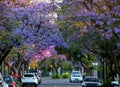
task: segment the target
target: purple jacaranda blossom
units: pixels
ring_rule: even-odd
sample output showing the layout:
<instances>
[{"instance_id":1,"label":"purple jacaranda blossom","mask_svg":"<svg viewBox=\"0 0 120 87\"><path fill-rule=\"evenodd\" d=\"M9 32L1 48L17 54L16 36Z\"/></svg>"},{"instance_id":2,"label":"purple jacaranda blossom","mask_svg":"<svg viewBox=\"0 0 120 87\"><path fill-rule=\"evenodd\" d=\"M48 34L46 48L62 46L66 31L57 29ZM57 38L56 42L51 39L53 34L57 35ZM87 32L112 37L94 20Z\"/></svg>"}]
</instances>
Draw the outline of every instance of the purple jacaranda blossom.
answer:
<instances>
[{"instance_id":1,"label":"purple jacaranda blossom","mask_svg":"<svg viewBox=\"0 0 120 87\"><path fill-rule=\"evenodd\" d=\"M117 43L117 46L120 47L120 43Z\"/></svg>"},{"instance_id":2,"label":"purple jacaranda blossom","mask_svg":"<svg viewBox=\"0 0 120 87\"><path fill-rule=\"evenodd\" d=\"M106 33L105 32L105 37L108 41L112 36L112 33L108 33L110 32Z\"/></svg>"},{"instance_id":3,"label":"purple jacaranda blossom","mask_svg":"<svg viewBox=\"0 0 120 87\"><path fill-rule=\"evenodd\" d=\"M13 32L20 35L22 35L22 39L24 39L21 41L26 41L25 43L31 44L34 43L34 44L39 42L40 44L41 42L41 46L44 46L40 48L42 48L46 46L46 47L51 45L58 46L62 46L62 44L65 46L64 40L59 38L63 38L62 37L58 29L57 30L57 26L56 24L52 24L51 25L50 20L55 20L57 19L53 16L55 15L50 15L49 18L47 14L51 12L54 9L50 9L52 8L51 5L45 4L41 4L40 3L38 7L38 5L34 6L34 8L37 8L42 6L42 8L38 9L33 9L32 7L30 8L23 8L25 9L17 8L20 10L13 10L16 14L14 16L16 16L16 19L21 22L21 25ZM47 10L45 12L42 10L41 9ZM59 40L63 40L61 41L59 43ZM19 14L17 17L16 13L17 14ZM39 26L39 29L36 27ZM29 26L26 26L27 25Z\"/></svg>"},{"instance_id":4,"label":"purple jacaranda blossom","mask_svg":"<svg viewBox=\"0 0 120 87\"><path fill-rule=\"evenodd\" d=\"M119 0L113 0L113 3L115 3Z\"/></svg>"},{"instance_id":5,"label":"purple jacaranda blossom","mask_svg":"<svg viewBox=\"0 0 120 87\"><path fill-rule=\"evenodd\" d=\"M94 3L98 3L98 0L93 0Z\"/></svg>"},{"instance_id":6,"label":"purple jacaranda blossom","mask_svg":"<svg viewBox=\"0 0 120 87\"><path fill-rule=\"evenodd\" d=\"M118 16L120 16L120 10L117 12Z\"/></svg>"},{"instance_id":7,"label":"purple jacaranda blossom","mask_svg":"<svg viewBox=\"0 0 120 87\"><path fill-rule=\"evenodd\" d=\"M82 30L83 33L87 33L88 31L87 27L85 25L84 28Z\"/></svg>"},{"instance_id":8,"label":"purple jacaranda blossom","mask_svg":"<svg viewBox=\"0 0 120 87\"><path fill-rule=\"evenodd\" d=\"M112 23L109 19L107 22L108 26L109 25Z\"/></svg>"},{"instance_id":9,"label":"purple jacaranda blossom","mask_svg":"<svg viewBox=\"0 0 120 87\"><path fill-rule=\"evenodd\" d=\"M52 46L55 47L57 46L68 47L62 36L62 34L58 27L56 20L57 20L57 16L54 15L55 11L57 8L55 4L53 3L44 3L46 2L36 3L28 6L24 6L24 2L25 3L27 2L24 0L19 0L20 3L17 4L21 4L19 6L15 5L11 6L7 12L6 10L3 16L3 21L0 20L0 24L5 24L5 22L8 24L9 22L10 21L11 21L9 25L11 25L13 29L12 28L10 32L13 37L19 36L19 39L18 37L20 43L17 42L16 39L9 43L12 45L13 43L15 47L19 44L19 49L23 46L29 46L29 48L27 50L25 57L25 61L33 60L30 58L36 58L36 54L39 59L42 59L46 57L50 57L52 55L58 54L57 53L54 48L51 48ZM8 26L6 25L4 29L4 31L6 30ZM13 23L15 25L15 29L13 25ZM40 48L38 49L36 51L36 48ZM30 50L32 51L27 51Z\"/></svg>"},{"instance_id":10,"label":"purple jacaranda blossom","mask_svg":"<svg viewBox=\"0 0 120 87\"><path fill-rule=\"evenodd\" d=\"M98 24L101 26L105 23L101 21L97 21L97 25Z\"/></svg>"},{"instance_id":11,"label":"purple jacaranda blossom","mask_svg":"<svg viewBox=\"0 0 120 87\"><path fill-rule=\"evenodd\" d=\"M116 33L120 33L120 28L114 28L114 32Z\"/></svg>"}]
</instances>

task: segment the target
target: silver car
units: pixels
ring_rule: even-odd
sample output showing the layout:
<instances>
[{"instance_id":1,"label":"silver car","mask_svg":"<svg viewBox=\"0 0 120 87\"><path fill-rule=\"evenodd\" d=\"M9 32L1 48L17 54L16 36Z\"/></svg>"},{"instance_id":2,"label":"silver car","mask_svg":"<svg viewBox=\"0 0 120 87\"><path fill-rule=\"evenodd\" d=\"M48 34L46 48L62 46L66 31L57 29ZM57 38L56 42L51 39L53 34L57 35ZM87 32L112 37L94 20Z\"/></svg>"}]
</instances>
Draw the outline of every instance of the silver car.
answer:
<instances>
[{"instance_id":1,"label":"silver car","mask_svg":"<svg viewBox=\"0 0 120 87\"><path fill-rule=\"evenodd\" d=\"M35 74L36 73L25 73L21 79L22 83L22 87L26 86L27 85L34 85L36 87L37 87L37 86L39 83L38 79Z\"/></svg>"}]
</instances>

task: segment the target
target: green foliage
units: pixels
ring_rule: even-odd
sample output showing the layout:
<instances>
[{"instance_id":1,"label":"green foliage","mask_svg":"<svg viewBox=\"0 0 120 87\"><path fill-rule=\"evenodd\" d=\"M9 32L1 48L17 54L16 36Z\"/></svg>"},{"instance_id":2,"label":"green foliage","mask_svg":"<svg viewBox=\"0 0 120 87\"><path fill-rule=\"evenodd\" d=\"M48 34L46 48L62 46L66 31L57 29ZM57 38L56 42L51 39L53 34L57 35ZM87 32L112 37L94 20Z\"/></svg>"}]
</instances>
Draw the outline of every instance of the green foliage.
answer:
<instances>
[{"instance_id":1,"label":"green foliage","mask_svg":"<svg viewBox=\"0 0 120 87\"><path fill-rule=\"evenodd\" d=\"M61 64L61 66L62 70L66 72L67 71L71 69L72 65L72 63L68 61L63 61Z\"/></svg>"},{"instance_id":2,"label":"green foliage","mask_svg":"<svg viewBox=\"0 0 120 87\"><path fill-rule=\"evenodd\" d=\"M20 82L18 82L17 85L18 87L22 87L22 83Z\"/></svg>"},{"instance_id":3,"label":"green foliage","mask_svg":"<svg viewBox=\"0 0 120 87\"><path fill-rule=\"evenodd\" d=\"M57 74L54 73L52 76L53 79L57 79L64 78L65 79L66 77L66 79L70 77L70 73L68 72L64 72L66 73L61 74L63 75Z\"/></svg>"},{"instance_id":4,"label":"green foliage","mask_svg":"<svg viewBox=\"0 0 120 87\"><path fill-rule=\"evenodd\" d=\"M44 60L39 61L39 65L40 67L38 68L45 70L50 71L51 69L50 65L51 67L51 60L47 58Z\"/></svg>"},{"instance_id":5,"label":"green foliage","mask_svg":"<svg viewBox=\"0 0 120 87\"><path fill-rule=\"evenodd\" d=\"M114 87L112 86L111 85L112 78L110 76L108 79L107 77L107 82L102 85L101 87Z\"/></svg>"},{"instance_id":6,"label":"green foliage","mask_svg":"<svg viewBox=\"0 0 120 87\"><path fill-rule=\"evenodd\" d=\"M61 75L61 78L70 78L70 73L68 72L64 73Z\"/></svg>"},{"instance_id":7,"label":"green foliage","mask_svg":"<svg viewBox=\"0 0 120 87\"><path fill-rule=\"evenodd\" d=\"M6 22L5 26L6 25L8 29L8 31L11 31L18 27L20 24L20 22L19 21L15 21L15 20L10 19Z\"/></svg>"},{"instance_id":8,"label":"green foliage","mask_svg":"<svg viewBox=\"0 0 120 87\"><path fill-rule=\"evenodd\" d=\"M12 36L10 32L5 32L0 30L0 40L2 43L2 47L7 47L11 45L13 45L13 43L20 43L21 37L18 35L14 36L16 35Z\"/></svg>"},{"instance_id":9,"label":"green foliage","mask_svg":"<svg viewBox=\"0 0 120 87\"><path fill-rule=\"evenodd\" d=\"M52 77L54 79L60 79L60 75L58 74L53 74Z\"/></svg>"}]
</instances>

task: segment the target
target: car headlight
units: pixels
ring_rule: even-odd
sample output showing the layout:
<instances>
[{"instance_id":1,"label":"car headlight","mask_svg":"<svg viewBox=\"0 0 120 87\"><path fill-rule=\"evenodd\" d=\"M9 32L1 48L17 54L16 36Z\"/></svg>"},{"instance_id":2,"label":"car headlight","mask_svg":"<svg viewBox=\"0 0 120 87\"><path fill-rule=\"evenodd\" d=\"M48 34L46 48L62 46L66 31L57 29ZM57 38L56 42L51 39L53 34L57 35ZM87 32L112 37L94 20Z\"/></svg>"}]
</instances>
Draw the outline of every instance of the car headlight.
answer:
<instances>
[{"instance_id":1,"label":"car headlight","mask_svg":"<svg viewBox=\"0 0 120 87\"><path fill-rule=\"evenodd\" d=\"M80 79L81 80L83 80L81 76Z\"/></svg>"},{"instance_id":2,"label":"car headlight","mask_svg":"<svg viewBox=\"0 0 120 87\"><path fill-rule=\"evenodd\" d=\"M99 83L98 82L98 86L101 86L103 84Z\"/></svg>"}]
</instances>

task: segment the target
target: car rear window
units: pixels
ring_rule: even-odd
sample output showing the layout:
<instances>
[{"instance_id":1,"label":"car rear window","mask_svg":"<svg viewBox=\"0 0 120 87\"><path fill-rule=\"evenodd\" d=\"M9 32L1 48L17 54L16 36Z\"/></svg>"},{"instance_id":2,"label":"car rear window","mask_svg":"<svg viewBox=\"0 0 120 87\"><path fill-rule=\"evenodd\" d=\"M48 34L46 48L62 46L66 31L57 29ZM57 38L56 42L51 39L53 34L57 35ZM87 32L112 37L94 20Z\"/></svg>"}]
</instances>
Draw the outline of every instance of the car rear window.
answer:
<instances>
[{"instance_id":1,"label":"car rear window","mask_svg":"<svg viewBox=\"0 0 120 87\"><path fill-rule=\"evenodd\" d=\"M32 74L25 74L24 77L34 77L34 75Z\"/></svg>"},{"instance_id":2,"label":"car rear window","mask_svg":"<svg viewBox=\"0 0 120 87\"><path fill-rule=\"evenodd\" d=\"M99 82L99 79L95 78L85 78L84 81L95 82Z\"/></svg>"}]
</instances>

